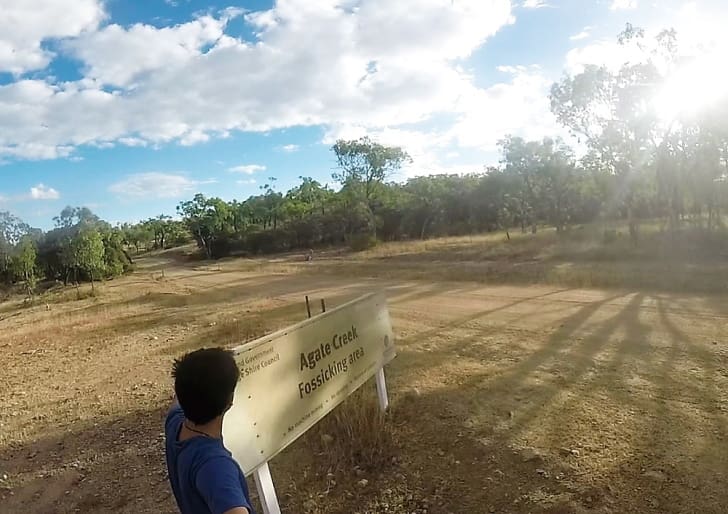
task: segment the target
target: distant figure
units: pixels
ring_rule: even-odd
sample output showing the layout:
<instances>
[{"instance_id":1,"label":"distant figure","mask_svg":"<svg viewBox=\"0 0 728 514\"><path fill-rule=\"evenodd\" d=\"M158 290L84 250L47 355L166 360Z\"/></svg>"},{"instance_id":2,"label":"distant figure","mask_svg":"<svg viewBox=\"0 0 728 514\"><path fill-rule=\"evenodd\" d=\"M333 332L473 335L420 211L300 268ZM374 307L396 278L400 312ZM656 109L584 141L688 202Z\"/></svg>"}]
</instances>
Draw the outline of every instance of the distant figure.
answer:
<instances>
[{"instance_id":1,"label":"distant figure","mask_svg":"<svg viewBox=\"0 0 728 514\"><path fill-rule=\"evenodd\" d=\"M182 514L255 514L250 503L248 487L243 472L223 444L222 437L223 417L232 405L235 388L239 378L239 370L231 352L218 348L196 350L174 362L172 373L177 400L168 413L165 424L166 448L166 458L171 486L179 508Z\"/></svg>"},{"instance_id":2,"label":"distant figure","mask_svg":"<svg viewBox=\"0 0 728 514\"><path fill-rule=\"evenodd\" d=\"M313 256L314 254L313 249L309 249L305 257L305 259L308 263L309 262L313 260Z\"/></svg>"}]
</instances>

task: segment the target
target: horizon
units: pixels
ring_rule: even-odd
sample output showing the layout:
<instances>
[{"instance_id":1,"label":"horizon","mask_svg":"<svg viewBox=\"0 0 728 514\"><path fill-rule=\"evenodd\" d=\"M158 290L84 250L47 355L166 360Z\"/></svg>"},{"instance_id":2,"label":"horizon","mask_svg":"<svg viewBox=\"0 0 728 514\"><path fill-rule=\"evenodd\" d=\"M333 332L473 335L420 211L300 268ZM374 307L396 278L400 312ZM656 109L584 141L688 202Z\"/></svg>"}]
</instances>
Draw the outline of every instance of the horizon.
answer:
<instances>
[{"instance_id":1,"label":"horizon","mask_svg":"<svg viewBox=\"0 0 728 514\"><path fill-rule=\"evenodd\" d=\"M0 57L0 211L8 211L45 231L65 205L85 206L110 223L136 222L160 214L176 214L176 205L198 192L230 201L255 195L270 176L276 178L276 190L286 192L304 175L331 186L335 160L330 149L335 140L368 136L383 144L403 147L414 159L392 178L400 182L417 175L476 172L499 161L497 141L509 134L530 140L557 136L578 147L549 110L548 89L566 73L577 74L587 63L615 67L634 57L617 44L617 35L629 22L651 34L673 26L688 54L726 48L726 38L717 22L728 10L719 0L685 1L604 0L585 6L577 1L432 0L391 4L381 0L337 1L218 2L153 0L141 7L118 1L81 0L71 6L52 0L42 0L43 14L0 0L3 10L12 10L20 21L0 30L0 45L14 50ZM670 117L696 84L721 84L711 57L689 71L699 77L680 77L655 100L659 112ZM702 87L693 95L708 98L723 92Z\"/></svg>"}]
</instances>

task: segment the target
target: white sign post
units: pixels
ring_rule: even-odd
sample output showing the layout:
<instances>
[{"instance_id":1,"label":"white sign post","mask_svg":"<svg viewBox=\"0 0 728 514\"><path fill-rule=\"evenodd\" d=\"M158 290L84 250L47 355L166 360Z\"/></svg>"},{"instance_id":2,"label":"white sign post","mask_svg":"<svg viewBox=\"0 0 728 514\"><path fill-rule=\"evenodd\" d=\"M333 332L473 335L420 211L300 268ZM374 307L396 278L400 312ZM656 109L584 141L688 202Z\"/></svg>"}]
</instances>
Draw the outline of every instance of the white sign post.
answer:
<instances>
[{"instance_id":1,"label":"white sign post","mask_svg":"<svg viewBox=\"0 0 728 514\"><path fill-rule=\"evenodd\" d=\"M389 406L383 367L395 357L394 337L384 294L378 293L363 297L285 329L234 349L241 374L232 407L225 416L223 430L225 443L246 474L253 473L264 514L281 514L268 464L270 459L298 438L369 379L375 375L380 407L384 410Z\"/></svg>"}]
</instances>

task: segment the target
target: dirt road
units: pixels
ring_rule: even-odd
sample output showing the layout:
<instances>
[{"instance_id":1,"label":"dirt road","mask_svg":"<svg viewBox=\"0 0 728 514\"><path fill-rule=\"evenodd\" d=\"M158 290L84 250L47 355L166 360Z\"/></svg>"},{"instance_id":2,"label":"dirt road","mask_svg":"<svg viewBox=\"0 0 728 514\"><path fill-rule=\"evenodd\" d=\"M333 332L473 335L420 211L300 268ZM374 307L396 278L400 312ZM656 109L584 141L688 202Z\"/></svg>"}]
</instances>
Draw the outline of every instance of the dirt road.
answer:
<instances>
[{"instance_id":1,"label":"dirt road","mask_svg":"<svg viewBox=\"0 0 728 514\"><path fill-rule=\"evenodd\" d=\"M161 421L172 392L168 373L172 358L190 349L211 344L236 345L306 317L303 296L323 297L333 306L369 290L387 289L400 355L388 370L393 408L391 420L398 452L391 466L376 473L347 470L330 474L316 465L320 441L300 440L271 463L285 513L538 512L567 513L719 513L728 505L728 345L728 298L539 287L497 287L465 282L434 283L320 274L324 261L305 267L258 269L242 261L209 266L179 266L160 260L150 261L136 274L104 285L101 297L23 308L0 307L0 511L33 513L74 512L175 512L163 466Z\"/></svg>"}]
</instances>

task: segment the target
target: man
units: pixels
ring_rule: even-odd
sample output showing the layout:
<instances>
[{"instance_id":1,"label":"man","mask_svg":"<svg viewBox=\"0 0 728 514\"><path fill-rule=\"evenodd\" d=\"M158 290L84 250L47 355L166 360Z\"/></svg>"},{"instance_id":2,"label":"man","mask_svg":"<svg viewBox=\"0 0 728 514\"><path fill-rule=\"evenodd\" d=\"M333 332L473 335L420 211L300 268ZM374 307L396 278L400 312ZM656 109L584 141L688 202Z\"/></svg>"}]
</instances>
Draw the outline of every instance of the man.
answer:
<instances>
[{"instance_id":1,"label":"man","mask_svg":"<svg viewBox=\"0 0 728 514\"><path fill-rule=\"evenodd\" d=\"M239 370L231 352L218 348L209 348L192 352L175 361L172 373L177 401L167 415L165 426L167 464L171 486L178 505L182 514L255 514L250 504L248 488L242 471L223 444L222 435L223 417L232 405L234 390L239 378Z\"/></svg>"}]
</instances>

